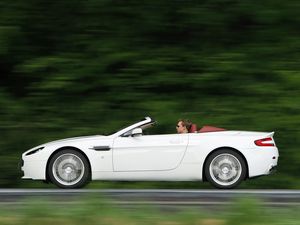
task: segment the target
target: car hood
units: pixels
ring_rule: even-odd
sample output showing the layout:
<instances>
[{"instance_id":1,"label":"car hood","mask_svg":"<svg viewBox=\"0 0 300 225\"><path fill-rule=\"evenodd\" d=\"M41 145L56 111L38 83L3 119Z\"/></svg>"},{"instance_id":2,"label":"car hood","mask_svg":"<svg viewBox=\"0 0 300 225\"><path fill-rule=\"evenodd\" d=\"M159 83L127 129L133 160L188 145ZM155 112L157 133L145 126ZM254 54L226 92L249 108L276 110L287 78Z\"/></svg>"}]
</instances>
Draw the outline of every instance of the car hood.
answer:
<instances>
[{"instance_id":1,"label":"car hood","mask_svg":"<svg viewBox=\"0 0 300 225\"><path fill-rule=\"evenodd\" d=\"M96 139L100 140L99 139L107 137L108 136L100 135L95 135L91 136L83 136L70 138L62 139L46 143L43 145L49 145L58 144L74 142L88 141L92 141L92 140Z\"/></svg>"},{"instance_id":2,"label":"car hood","mask_svg":"<svg viewBox=\"0 0 300 225\"><path fill-rule=\"evenodd\" d=\"M57 140L55 141L45 143L34 147L30 149L23 153L23 155L25 155L29 152L40 148L50 147L54 146L58 147L62 146L75 144L78 142L83 142L87 141L87 142L95 140L107 139L108 137L109 136L98 135L95 135L91 136L86 136L76 137L64 139Z\"/></svg>"}]
</instances>

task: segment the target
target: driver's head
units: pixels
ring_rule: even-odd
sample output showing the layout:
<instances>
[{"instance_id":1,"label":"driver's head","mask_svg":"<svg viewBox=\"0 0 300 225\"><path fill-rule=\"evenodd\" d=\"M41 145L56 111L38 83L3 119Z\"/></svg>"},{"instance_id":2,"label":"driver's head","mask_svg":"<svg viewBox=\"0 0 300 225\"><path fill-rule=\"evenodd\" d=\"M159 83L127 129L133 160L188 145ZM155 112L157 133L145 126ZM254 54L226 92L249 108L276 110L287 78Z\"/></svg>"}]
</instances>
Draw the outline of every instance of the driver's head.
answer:
<instances>
[{"instance_id":1,"label":"driver's head","mask_svg":"<svg viewBox=\"0 0 300 225\"><path fill-rule=\"evenodd\" d=\"M188 120L184 119L180 119L180 121L179 119L176 127L177 131L177 133L188 133L191 127L192 123Z\"/></svg>"}]
</instances>

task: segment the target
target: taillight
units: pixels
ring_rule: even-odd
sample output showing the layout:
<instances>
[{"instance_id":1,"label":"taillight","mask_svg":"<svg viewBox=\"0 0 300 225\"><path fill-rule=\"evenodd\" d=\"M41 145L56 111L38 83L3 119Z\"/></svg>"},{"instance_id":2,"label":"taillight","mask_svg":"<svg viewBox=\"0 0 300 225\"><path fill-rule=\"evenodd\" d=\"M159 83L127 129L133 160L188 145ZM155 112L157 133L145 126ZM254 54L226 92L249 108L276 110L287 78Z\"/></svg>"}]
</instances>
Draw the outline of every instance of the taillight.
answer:
<instances>
[{"instance_id":1,"label":"taillight","mask_svg":"<svg viewBox=\"0 0 300 225\"><path fill-rule=\"evenodd\" d=\"M275 145L272 138L270 137L266 138L265 138L257 140L254 142L257 146L275 146Z\"/></svg>"}]
</instances>

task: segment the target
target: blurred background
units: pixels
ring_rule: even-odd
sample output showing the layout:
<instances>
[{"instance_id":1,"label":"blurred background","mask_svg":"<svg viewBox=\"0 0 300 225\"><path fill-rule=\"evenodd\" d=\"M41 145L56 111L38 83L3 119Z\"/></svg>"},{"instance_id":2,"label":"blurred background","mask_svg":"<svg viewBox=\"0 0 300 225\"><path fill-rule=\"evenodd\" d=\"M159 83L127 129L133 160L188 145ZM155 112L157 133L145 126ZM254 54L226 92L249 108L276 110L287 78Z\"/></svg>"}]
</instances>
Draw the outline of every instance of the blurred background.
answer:
<instances>
[{"instance_id":1,"label":"blurred background","mask_svg":"<svg viewBox=\"0 0 300 225\"><path fill-rule=\"evenodd\" d=\"M275 140L280 152L279 166L276 174L242 183L241 188L275 188L300 189L300 150L300 32L300 2L295 0L280 1L274 0L259 1L255 0L184 0L147 1L141 0L62 0L58 1L48 0L1 0L0 7L0 187L53 187L41 183L21 180L22 173L17 169L21 153L39 144L58 139L76 136L111 133L146 116L154 117L158 122L155 133L176 133L175 126L179 118L188 118L199 125L211 125L233 130L275 131ZM211 187L199 182L168 183L164 182L92 182L89 187L129 187L185 188Z\"/></svg>"}]
</instances>

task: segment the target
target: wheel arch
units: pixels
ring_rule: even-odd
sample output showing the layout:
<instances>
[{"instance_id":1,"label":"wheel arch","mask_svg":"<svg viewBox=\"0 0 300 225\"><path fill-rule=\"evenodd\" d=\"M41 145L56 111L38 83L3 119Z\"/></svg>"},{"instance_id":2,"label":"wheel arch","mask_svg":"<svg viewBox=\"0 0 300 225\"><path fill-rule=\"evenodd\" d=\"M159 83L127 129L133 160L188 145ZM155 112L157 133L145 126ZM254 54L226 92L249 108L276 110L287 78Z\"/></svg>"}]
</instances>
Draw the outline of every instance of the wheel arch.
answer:
<instances>
[{"instance_id":1,"label":"wheel arch","mask_svg":"<svg viewBox=\"0 0 300 225\"><path fill-rule=\"evenodd\" d=\"M47 171L48 171L49 164L54 155L58 152L63 150L70 149L78 152L83 155L86 159L89 165L89 171L90 169L89 173L90 177L89 179L91 180L92 174L91 164L89 159L85 153L80 149L76 147L72 146L63 146L65 147L61 147L57 149L53 152L52 153L48 159L47 162L45 173L46 181L50 182L50 180L49 175Z\"/></svg>"},{"instance_id":2,"label":"wheel arch","mask_svg":"<svg viewBox=\"0 0 300 225\"><path fill-rule=\"evenodd\" d=\"M234 148L225 146L223 147L219 147L211 151L206 157L204 161L203 167L202 170L202 179L203 181L207 181L207 179L205 175L205 166L208 159L210 155L211 155L215 152L217 151L226 149L231 150L235 152L241 156L244 160L246 164L247 172L246 170L246 175L245 179L249 178L249 169L248 162L244 155L245 154L243 154L238 150Z\"/></svg>"}]
</instances>

